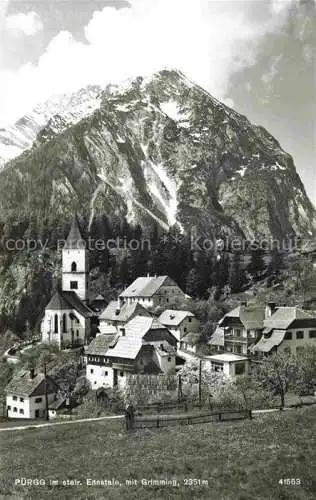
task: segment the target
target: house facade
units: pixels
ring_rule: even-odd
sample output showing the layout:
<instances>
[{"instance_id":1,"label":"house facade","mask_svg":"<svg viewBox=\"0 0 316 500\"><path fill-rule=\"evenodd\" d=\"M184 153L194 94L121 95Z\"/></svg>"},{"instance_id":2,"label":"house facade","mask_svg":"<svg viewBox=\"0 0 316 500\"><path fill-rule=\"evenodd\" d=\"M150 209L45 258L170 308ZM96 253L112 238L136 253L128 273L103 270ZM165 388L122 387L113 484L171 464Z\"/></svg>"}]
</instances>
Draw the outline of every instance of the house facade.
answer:
<instances>
[{"instance_id":1,"label":"house facade","mask_svg":"<svg viewBox=\"0 0 316 500\"><path fill-rule=\"evenodd\" d=\"M154 276L152 277L148 276L146 277L139 277L127 288L119 295L119 299L124 303L131 304L137 302L146 308L157 307L159 306L167 308L172 299L185 300L186 296L179 286L170 278L167 276Z\"/></svg>"},{"instance_id":2,"label":"house facade","mask_svg":"<svg viewBox=\"0 0 316 500\"><path fill-rule=\"evenodd\" d=\"M200 330L200 323L193 313L189 311L167 309L161 313L158 319L160 323L166 326L172 333L177 339L180 347L180 342L187 334L192 333L197 334Z\"/></svg>"},{"instance_id":3,"label":"house facade","mask_svg":"<svg viewBox=\"0 0 316 500\"><path fill-rule=\"evenodd\" d=\"M129 374L136 373L149 373L153 374L168 373L175 369L176 339L165 327L151 317L137 316L120 329L119 333L112 335L100 335L89 344L86 351L87 359L86 376L94 390L103 387L113 387L124 388L126 384L126 379Z\"/></svg>"},{"instance_id":4,"label":"house facade","mask_svg":"<svg viewBox=\"0 0 316 500\"><path fill-rule=\"evenodd\" d=\"M45 377L44 373L35 374L33 370L22 372L16 375L7 386L5 390L6 396L6 402L7 416L10 418L30 418L28 419L42 418L46 418L46 403L45 392L47 392L48 405L52 403L56 397L57 387L53 380L49 377Z\"/></svg>"}]
</instances>

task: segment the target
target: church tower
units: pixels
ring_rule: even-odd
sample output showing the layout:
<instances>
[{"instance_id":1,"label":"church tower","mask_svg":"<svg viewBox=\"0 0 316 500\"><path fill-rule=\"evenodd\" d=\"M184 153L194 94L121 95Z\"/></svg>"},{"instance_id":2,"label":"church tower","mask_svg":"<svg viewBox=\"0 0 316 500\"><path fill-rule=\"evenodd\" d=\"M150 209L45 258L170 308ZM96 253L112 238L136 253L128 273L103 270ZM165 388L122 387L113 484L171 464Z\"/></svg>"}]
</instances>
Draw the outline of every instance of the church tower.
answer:
<instances>
[{"instance_id":1,"label":"church tower","mask_svg":"<svg viewBox=\"0 0 316 500\"><path fill-rule=\"evenodd\" d=\"M66 243L62 250L62 291L74 291L82 301L86 301L88 298L88 251L86 248L86 244L81 235L77 215L73 221Z\"/></svg>"}]
</instances>

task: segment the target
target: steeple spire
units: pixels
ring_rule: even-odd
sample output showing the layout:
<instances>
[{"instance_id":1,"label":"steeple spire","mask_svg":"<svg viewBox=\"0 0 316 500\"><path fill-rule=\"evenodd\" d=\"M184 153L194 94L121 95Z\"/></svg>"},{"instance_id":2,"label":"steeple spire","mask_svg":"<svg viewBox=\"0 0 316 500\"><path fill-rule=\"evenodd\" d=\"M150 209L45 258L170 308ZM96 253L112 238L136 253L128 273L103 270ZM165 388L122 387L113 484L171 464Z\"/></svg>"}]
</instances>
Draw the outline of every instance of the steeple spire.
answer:
<instances>
[{"instance_id":1,"label":"steeple spire","mask_svg":"<svg viewBox=\"0 0 316 500\"><path fill-rule=\"evenodd\" d=\"M83 248L84 244L84 241L81 234L80 229L77 213L76 213L74 217L70 231L66 240L66 242L64 248L67 249L74 249Z\"/></svg>"}]
</instances>

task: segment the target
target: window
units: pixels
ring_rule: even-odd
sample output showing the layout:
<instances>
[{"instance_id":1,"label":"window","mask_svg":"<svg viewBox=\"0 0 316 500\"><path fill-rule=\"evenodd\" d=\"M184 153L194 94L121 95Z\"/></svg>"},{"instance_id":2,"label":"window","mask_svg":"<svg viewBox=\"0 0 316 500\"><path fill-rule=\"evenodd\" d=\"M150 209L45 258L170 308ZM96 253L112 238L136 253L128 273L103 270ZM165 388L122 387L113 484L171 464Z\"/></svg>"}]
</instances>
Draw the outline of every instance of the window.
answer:
<instances>
[{"instance_id":1,"label":"window","mask_svg":"<svg viewBox=\"0 0 316 500\"><path fill-rule=\"evenodd\" d=\"M42 397L39 397L35 398L35 403L41 403L42 401Z\"/></svg>"},{"instance_id":2,"label":"window","mask_svg":"<svg viewBox=\"0 0 316 500\"><path fill-rule=\"evenodd\" d=\"M121 371L120 374L121 378L122 377L124 376L124 372Z\"/></svg>"},{"instance_id":3,"label":"window","mask_svg":"<svg viewBox=\"0 0 316 500\"><path fill-rule=\"evenodd\" d=\"M71 281L70 284L70 288L73 289L78 289L78 281Z\"/></svg>"},{"instance_id":4,"label":"window","mask_svg":"<svg viewBox=\"0 0 316 500\"><path fill-rule=\"evenodd\" d=\"M11 406L9 404L7 407L8 412L9 411L11 410Z\"/></svg>"},{"instance_id":5,"label":"window","mask_svg":"<svg viewBox=\"0 0 316 500\"><path fill-rule=\"evenodd\" d=\"M13 409L13 412L17 413L15 412L17 412L17 408L15 406Z\"/></svg>"},{"instance_id":6,"label":"window","mask_svg":"<svg viewBox=\"0 0 316 500\"><path fill-rule=\"evenodd\" d=\"M72 272L76 272L77 270L77 266L76 262L72 262L71 266L71 270Z\"/></svg>"},{"instance_id":7,"label":"window","mask_svg":"<svg viewBox=\"0 0 316 500\"><path fill-rule=\"evenodd\" d=\"M12 400L13 399L15 401L17 401L17 396L13 396Z\"/></svg>"},{"instance_id":8,"label":"window","mask_svg":"<svg viewBox=\"0 0 316 500\"><path fill-rule=\"evenodd\" d=\"M94 370L92 369L90 369L90 374L93 374L94 372Z\"/></svg>"},{"instance_id":9,"label":"window","mask_svg":"<svg viewBox=\"0 0 316 500\"><path fill-rule=\"evenodd\" d=\"M104 371L104 376L108 376L108 371Z\"/></svg>"},{"instance_id":10,"label":"window","mask_svg":"<svg viewBox=\"0 0 316 500\"><path fill-rule=\"evenodd\" d=\"M310 331L309 332L309 338L316 338L316 330L312 330Z\"/></svg>"},{"instance_id":11,"label":"window","mask_svg":"<svg viewBox=\"0 0 316 500\"><path fill-rule=\"evenodd\" d=\"M59 315L55 314L54 319L54 333L58 333L58 316Z\"/></svg>"},{"instance_id":12,"label":"window","mask_svg":"<svg viewBox=\"0 0 316 500\"><path fill-rule=\"evenodd\" d=\"M296 339L303 339L304 337L304 332L302 331L297 331L296 334Z\"/></svg>"},{"instance_id":13,"label":"window","mask_svg":"<svg viewBox=\"0 0 316 500\"><path fill-rule=\"evenodd\" d=\"M78 328L76 333L77 337L79 337L79 332Z\"/></svg>"},{"instance_id":14,"label":"window","mask_svg":"<svg viewBox=\"0 0 316 500\"><path fill-rule=\"evenodd\" d=\"M24 409L20 409L19 412L20 414L24 414Z\"/></svg>"},{"instance_id":15,"label":"window","mask_svg":"<svg viewBox=\"0 0 316 500\"><path fill-rule=\"evenodd\" d=\"M171 362L171 359L173 358L169 357L168 358L168 362Z\"/></svg>"},{"instance_id":16,"label":"window","mask_svg":"<svg viewBox=\"0 0 316 500\"><path fill-rule=\"evenodd\" d=\"M245 371L245 364L243 363L236 363L235 366L235 375L240 375L244 373Z\"/></svg>"},{"instance_id":17,"label":"window","mask_svg":"<svg viewBox=\"0 0 316 500\"><path fill-rule=\"evenodd\" d=\"M192 317L189 317L188 320L190 324L192 321Z\"/></svg>"},{"instance_id":18,"label":"window","mask_svg":"<svg viewBox=\"0 0 316 500\"><path fill-rule=\"evenodd\" d=\"M238 337L242 336L241 335L241 330L239 329L235 329L235 335Z\"/></svg>"},{"instance_id":19,"label":"window","mask_svg":"<svg viewBox=\"0 0 316 500\"><path fill-rule=\"evenodd\" d=\"M292 340L292 332L286 332L285 338L283 339L288 340Z\"/></svg>"},{"instance_id":20,"label":"window","mask_svg":"<svg viewBox=\"0 0 316 500\"><path fill-rule=\"evenodd\" d=\"M223 364L218 362L212 362L212 366L214 371L216 372L223 371Z\"/></svg>"},{"instance_id":21,"label":"window","mask_svg":"<svg viewBox=\"0 0 316 500\"><path fill-rule=\"evenodd\" d=\"M184 328L184 332L186 333L187 332L187 328L185 326Z\"/></svg>"},{"instance_id":22,"label":"window","mask_svg":"<svg viewBox=\"0 0 316 500\"><path fill-rule=\"evenodd\" d=\"M24 402L24 398L22 397L20 397L20 402Z\"/></svg>"},{"instance_id":23,"label":"window","mask_svg":"<svg viewBox=\"0 0 316 500\"><path fill-rule=\"evenodd\" d=\"M63 333L66 333L67 331L67 320L66 313L64 313L62 319L62 329Z\"/></svg>"}]
</instances>

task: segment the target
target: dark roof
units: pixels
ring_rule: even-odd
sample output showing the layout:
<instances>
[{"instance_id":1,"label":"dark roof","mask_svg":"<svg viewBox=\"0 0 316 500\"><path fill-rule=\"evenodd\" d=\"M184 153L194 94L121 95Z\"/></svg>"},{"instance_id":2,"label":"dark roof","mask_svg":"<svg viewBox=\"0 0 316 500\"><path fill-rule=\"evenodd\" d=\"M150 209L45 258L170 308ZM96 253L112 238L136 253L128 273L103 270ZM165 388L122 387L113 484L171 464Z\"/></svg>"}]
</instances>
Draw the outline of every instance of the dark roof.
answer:
<instances>
[{"instance_id":1,"label":"dark roof","mask_svg":"<svg viewBox=\"0 0 316 500\"><path fill-rule=\"evenodd\" d=\"M114 335L99 335L87 346L86 350L86 354L91 355L102 355L104 356L112 343L117 336L118 338L118 334Z\"/></svg>"},{"instance_id":2,"label":"dark roof","mask_svg":"<svg viewBox=\"0 0 316 500\"><path fill-rule=\"evenodd\" d=\"M162 371L156 363L152 360L150 360L144 368L143 373L145 374L149 374L154 375L162 373Z\"/></svg>"},{"instance_id":3,"label":"dark roof","mask_svg":"<svg viewBox=\"0 0 316 500\"><path fill-rule=\"evenodd\" d=\"M265 316L265 306L260 307L256 306L246 306L240 305L225 315L219 323L221 327L232 323L234 319L240 320L246 329L259 329L263 328L263 324Z\"/></svg>"},{"instance_id":4,"label":"dark roof","mask_svg":"<svg viewBox=\"0 0 316 500\"><path fill-rule=\"evenodd\" d=\"M5 389L6 394L15 394L13 395L28 397L36 395L45 395L45 382L44 384L45 377L43 373L37 373L32 379L30 371L24 371L17 374L10 382ZM56 392L57 388L57 384L48 376L46 377L47 393L52 393Z\"/></svg>"},{"instance_id":5,"label":"dark roof","mask_svg":"<svg viewBox=\"0 0 316 500\"><path fill-rule=\"evenodd\" d=\"M95 314L89 307L84 304L75 292L71 291L57 291L53 296L49 303L46 307L47 310L75 310L79 313L83 315L84 317L88 317L95 316Z\"/></svg>"},{"instance_id":6,"label":"dark roof","mask_svg":"<svg viewBox=\"0 0 316 500\"><path fill-rule=\"evenodd\" d=\"M61 398L63 399L57 399L54 401L49 405L49 409L53 410L57 410L64 406L65 402L66 402L66 398Z\"/></svg>"},{"instance_id":7,"label":"dark roof","mask_svg":"<svg viewBox=\"0 0 316 500\"><path fill-rule=\"evenodd\" d=\"M129 304L125 303L119 306L118 301L111 301L98 318L101 320L107 320L121 322L126 322L130 319L133 314L138 314L136 315L151 317L151 314L140 304L136 302Z\"/></svg>"},{"instance_id":8,"label":"dark roof","mask_svg":"<svg viewBox=\"0 0 316 500\"><path fill-rule=\"evenodd\" d=\"M63 296L62 292L58 291L53 295L53 296L50 301L46 307L46 309L51 310L65 310L72 309L72 308Z\"/></svg>"},{"instance_id":9,"label":"dark roof","mask_svg":"<svg viewBox=\"0 0 316 500\"><path fill-rule=\"evenodd\" d=\"M140 277L135 280L129 287L120 294L120 297L151 297L159 290L162 285L169 285L177 286L176 283L167 276L156 276L152 277L146 276L148 277Z\"/></svg>"},{"instance_id":10,"label":"dark roof","mask_svg":"<svg viewBox=\"0 0 316 500\"><path fill-rule=\"evenodd\" d=\"M76 215L73 220L70 231L66 240L65 246L64 247L65 249L69 249L84 248L84 241L81 234L78 220L77 215Z\"/></svg>"}]
</instances>

